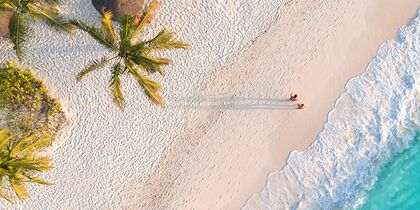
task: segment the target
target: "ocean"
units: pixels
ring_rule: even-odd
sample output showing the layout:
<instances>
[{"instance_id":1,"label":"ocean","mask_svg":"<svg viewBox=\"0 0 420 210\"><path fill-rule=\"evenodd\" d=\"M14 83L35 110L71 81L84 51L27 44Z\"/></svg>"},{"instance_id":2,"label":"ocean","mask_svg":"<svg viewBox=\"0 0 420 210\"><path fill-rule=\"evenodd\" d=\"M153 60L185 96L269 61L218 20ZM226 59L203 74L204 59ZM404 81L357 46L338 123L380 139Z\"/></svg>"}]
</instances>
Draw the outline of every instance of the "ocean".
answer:
<instances>
[{"instance_id":1,"label":"ocean","mask_svg":"<svg viewBox=\"0 0 420 210\"><path fill-rule=\"evenodd\" d=\"M352 209L356 208L369 209L381 201L379 209L396 209L392 205L407 202L407 208L412 203L420 201L419 187L413 189L410 183L419 182L420 154L416 132L420 131L420 9L417 16L399 30L399 35L398 39L385 42L380 46L376 56L362 74L350 80L347 84L344 92L337 101L334 108L329 114L323 129L312 144L304 151L292 151L285 167L270 174L266 185L262 191L252 196L243 207L243 209Z\"/></svg>"},{"instance_id":2,"label":"ocean","mask_svg":"<svg viewBox=\"0 0 420 210\"><path fill-rule=\"evenodd\" d=\"M418 133L414 139L410 147L402 152L394 154L389 162L382 168L380 173L375 181L373 188L365 194L365 200L359 210L388 210L396 209L405 210L420 209L420 133Z\"/></svg>"}]
</instances>

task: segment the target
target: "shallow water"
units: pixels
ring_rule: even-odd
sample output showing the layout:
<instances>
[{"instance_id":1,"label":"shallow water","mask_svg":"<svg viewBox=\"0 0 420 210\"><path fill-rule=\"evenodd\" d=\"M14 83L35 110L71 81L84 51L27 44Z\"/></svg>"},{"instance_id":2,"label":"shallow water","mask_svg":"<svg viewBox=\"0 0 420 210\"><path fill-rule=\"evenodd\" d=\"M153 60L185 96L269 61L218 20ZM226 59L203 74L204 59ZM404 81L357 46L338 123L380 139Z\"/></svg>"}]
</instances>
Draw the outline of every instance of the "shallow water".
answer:
<instances>
[{"instance_id":1,"label":"shallow water","mask_svg":"<svg viewBox=\"0 0 420 210\"><path fill-rule=\"evenodd\" d=\"M420 132L415 138L411 147L401 153L394 155L390 161L383 167L372 190L368 192L365 203L359 210L369 210L406 209L408 210L420 208Z\"/></svg>"}]
</instances>

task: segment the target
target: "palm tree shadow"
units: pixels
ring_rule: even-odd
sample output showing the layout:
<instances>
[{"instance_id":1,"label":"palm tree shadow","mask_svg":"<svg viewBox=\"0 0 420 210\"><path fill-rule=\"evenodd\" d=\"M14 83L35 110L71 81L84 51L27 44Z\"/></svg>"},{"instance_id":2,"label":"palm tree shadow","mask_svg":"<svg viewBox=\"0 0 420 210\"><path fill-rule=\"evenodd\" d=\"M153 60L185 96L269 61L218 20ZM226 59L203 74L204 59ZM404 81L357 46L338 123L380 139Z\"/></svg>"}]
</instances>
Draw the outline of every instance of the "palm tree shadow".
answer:
<instances>
[{"instance_id":1,"label":"palm tree shadow","mask_svg":"<svg viewBox=\"0 0 420 210\"><path fill-rule=\"evenodd\" d=\"M296 108L296 105L292 104L287 97L277 99L275 98L269 98L247 97L237 97L233 96L227 97L200 97L189 96L185 97L168 97L168 102L173 106L178 107L198 109L213 110L261 110L268 109L266 110L281 109L290 110Z\"/></svg>"}]
</instances>

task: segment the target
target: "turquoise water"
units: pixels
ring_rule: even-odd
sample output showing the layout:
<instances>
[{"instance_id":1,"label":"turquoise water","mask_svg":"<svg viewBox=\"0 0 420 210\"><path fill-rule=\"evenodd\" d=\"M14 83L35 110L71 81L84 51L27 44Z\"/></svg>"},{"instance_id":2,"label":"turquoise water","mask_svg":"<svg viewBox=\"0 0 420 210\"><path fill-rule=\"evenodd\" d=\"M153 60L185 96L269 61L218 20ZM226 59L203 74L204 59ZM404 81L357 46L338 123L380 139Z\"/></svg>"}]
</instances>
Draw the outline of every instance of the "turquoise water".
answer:
<instances>
[{"instance_id":1,"label":"turquoise water","mask_svg":"<svg viewBox=\"0 0 420 210\"><path fill-rule=\"evenodd\" d=\"M409 210L420 209L420 135L417 135L411 147L401 153L395 155L383 168L372 190L368 193L366 201L364 205L359 209L366 210L377 210L398 209Z\"/></svg>"}]
</instances>

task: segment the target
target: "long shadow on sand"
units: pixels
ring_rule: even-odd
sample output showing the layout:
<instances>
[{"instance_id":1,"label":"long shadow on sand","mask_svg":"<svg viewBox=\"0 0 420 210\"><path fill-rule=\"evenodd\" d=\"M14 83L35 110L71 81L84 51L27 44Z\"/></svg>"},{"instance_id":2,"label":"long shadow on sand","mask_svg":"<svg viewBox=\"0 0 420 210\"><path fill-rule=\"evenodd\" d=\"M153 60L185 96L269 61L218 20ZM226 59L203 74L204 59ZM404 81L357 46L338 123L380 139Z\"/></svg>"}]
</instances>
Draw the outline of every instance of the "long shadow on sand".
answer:
<instances>
[{"instance_id":1,"label":"long shadow on sand","mask_svg":"<svg viewBox=\"0 0 420 210\"><path fill-rule=\"evenodd\" d=\"M291 103L288 98L281 98L277 99L273 98L244 97L236 97L232 96L226 97L200 97L189 96L185 97L167 97L168 102L171 106L187 108L199 109L218 110L241 110L264 109L295 109L297 106Z\"/></svg>"}]
</instances>

